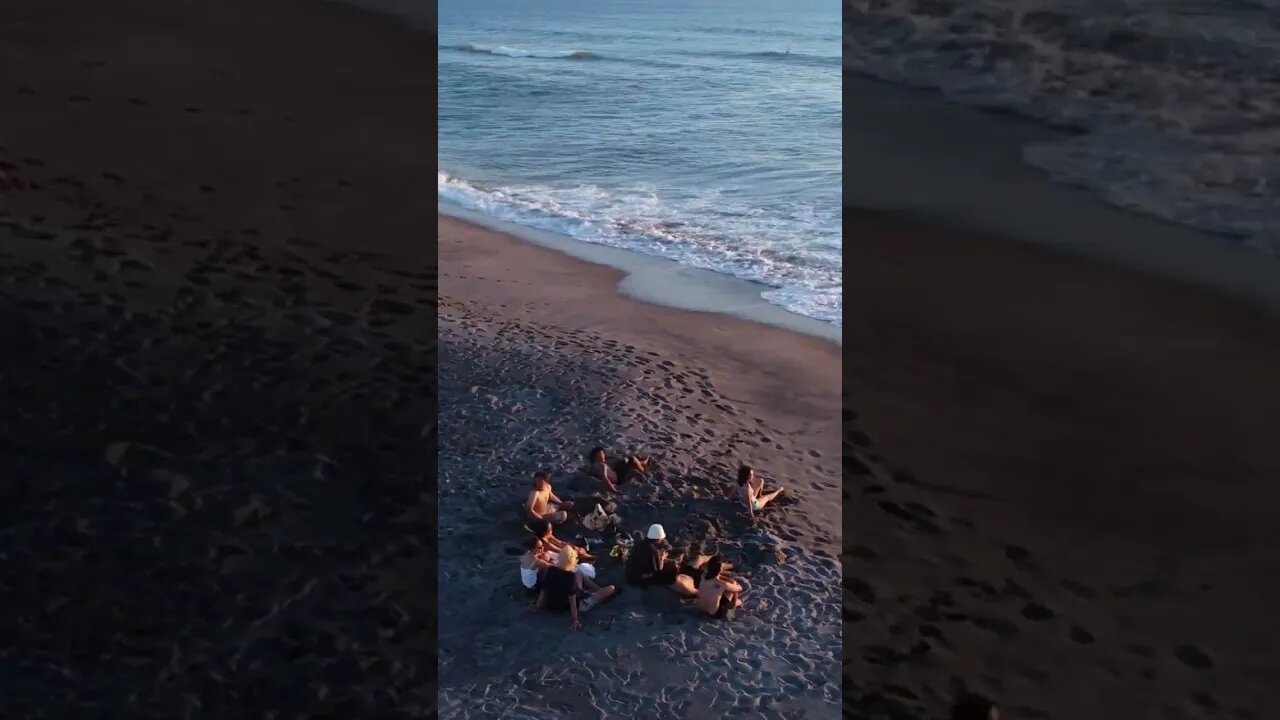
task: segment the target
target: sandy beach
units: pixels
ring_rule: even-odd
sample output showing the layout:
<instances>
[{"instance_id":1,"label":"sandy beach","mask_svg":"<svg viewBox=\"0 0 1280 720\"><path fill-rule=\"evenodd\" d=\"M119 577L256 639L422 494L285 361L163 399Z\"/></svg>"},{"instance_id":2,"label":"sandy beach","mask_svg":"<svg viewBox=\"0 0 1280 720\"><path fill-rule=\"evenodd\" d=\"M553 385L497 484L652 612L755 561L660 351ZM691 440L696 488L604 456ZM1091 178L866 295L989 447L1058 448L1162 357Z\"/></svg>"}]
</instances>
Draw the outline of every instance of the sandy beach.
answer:
<instances>
[{"instance_id":1,"label":"sandy beach","mask_svg":"<svg viewBox=\"0 0 1280 720\"><path fill-rule=\"evenodd\" d=\"M1184 231L1079 200L995 155L964 152L949 172L987 178L1000 192L942 188L934 171L898 164L894 184L927 191L897 195L897 209L846 207L845 288L851 308L845 326L846 466L844 544L846 711L860 718L937 718L962 686L997 699L1003 718L1268 718L1280 711L1274 680L1280 628L1272 609L1280 598L1280 535L1274 518L1280 492L1275 430L1280 419L1280 328L1262 284L1270 260L1258 259L1246 274L1229 272L1241 254L1202 236L1183 244ZM846 186L891 204L867 174L877 166L865 161ZM1164 239L1174 251L1144 269L1125 265ZM968 111L973 128L1000 127L1006 120ZM997 228L1002 206L1008 232L963 229L967 224ZM882 117L882 129L927 124ZM1019 228L1041 228L1038 245L1015 233ZM1056 236L1064 227L1081 233L1077 242ZM1189 282L1224 278L1221 290Z\"/></svg>"},{"instance_id":2,"label":"sandy beach","mask_svg":"<svg viewBox=\"0 0 1280 720\"><path fill-rule=\"evenodd\" d=\"M624 298L615 291L622 274L476 226L439 217L441 279L440 296L440 608L451 617L440 629L441 712L448 717L633 715L700 718L706 711L764 717L824 717L836 712L840 690L837 682L840 520L838 499L840 349L834 343L719 315L681 311ZM735 562L751 587L745 610L730 625L701 619L666 589L630 589L610 605L592 611L582 633L569 633L567 617L528 614L516 573L524 532L516 512L535 470L549 470L557 495L591 497L600 489L580 472L585 452L597 443L615 453L650 454L658 465L645 484L623 488L619 512L628 531L661 522L676 543L706 540ZM785 484L788 499L766 509L757 527L723 497L739 462L752 463L772 484ZM621 563L604 557L596 565L605 582L622 584Z\"/></svg>"},{"instance_id":3,"label":"sandy beach","mask_svg":"<svg viewBox=\"0 0 1280 720\"><path fill-rule=\"evenodd\" d=\"M424 429L432 425L430 396L436 287L430 213L419 202L435 160L430 126L435 99L422 43L387 22L328 4L274 1L207 3L135 0L111 5L45 0L7 4L0 25L0 330L0 513L0 580L7 614L0 637L0 714L13 718L380 717L395 712L424 717L434 709L434 509L425 480L434 474Z\"/></svg>"}]
</instances>

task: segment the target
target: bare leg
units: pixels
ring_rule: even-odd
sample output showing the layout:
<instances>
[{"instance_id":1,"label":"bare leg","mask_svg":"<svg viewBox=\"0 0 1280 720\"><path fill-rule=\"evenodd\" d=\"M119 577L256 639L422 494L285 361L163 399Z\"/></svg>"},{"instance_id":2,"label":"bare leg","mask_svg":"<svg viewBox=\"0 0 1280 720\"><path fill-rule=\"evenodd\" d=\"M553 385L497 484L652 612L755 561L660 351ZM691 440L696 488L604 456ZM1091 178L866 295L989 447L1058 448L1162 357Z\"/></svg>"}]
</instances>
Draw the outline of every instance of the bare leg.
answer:
<instances>
[{"instance_id":1,"label":"bare leg","mask_svg":"<svg viewBox=\"0 0 1280 720\"><path fill-rule=\"evenodd\" d=\"M783 492L783 487L770 493L767 493L757 498L757 510L761 510L770 502Z\"/></svg>"},{"instance_id":2,"label":"bare leg","mask_svg":"<svg viewBox=\"0 0 1280 720\"><path fill-rule=\"evenodd\" d=\"M601 604L606 601L615 594L616 590L615 586L609 585L597 590L580 604L580 611L585 612L590 609Z\"/></svg>"}]
</instances>

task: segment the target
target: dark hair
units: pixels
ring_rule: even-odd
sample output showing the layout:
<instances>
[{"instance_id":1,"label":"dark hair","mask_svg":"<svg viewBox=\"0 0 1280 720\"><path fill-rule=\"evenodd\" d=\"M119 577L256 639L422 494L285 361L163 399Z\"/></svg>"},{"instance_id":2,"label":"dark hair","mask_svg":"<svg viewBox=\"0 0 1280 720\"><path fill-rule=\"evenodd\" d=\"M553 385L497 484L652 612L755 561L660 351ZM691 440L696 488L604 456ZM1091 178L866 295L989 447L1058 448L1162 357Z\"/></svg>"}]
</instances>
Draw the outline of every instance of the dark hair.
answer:
<instances>
[{"instance_id":1,"label":"dark hair","mask_svg":"<svg viewBox=\"0 0 1280 720\"><path fill-rule=\"evenodd\" d=\"M722 561L719 555L715 555L707 561L707 562L704 566L704 579L710 579L715 578L720 574L722 567Z\"/></svg>"},{"instance_id":2,"label":"dark hair","mask_svg":"<svg viewBox=\"0 0 1280 720\"><path fill-rule=\"evenodd\" d=\"M966 693L957 700L951 711L951 720L989 720L991 710L995 707L994 703L984 696L973 693Z\"/></svg>"},{"instance_id":3,"label":"dark hair","mask_svg":"<svg viewBox=\"0 0 1280 720\"><path fill-rule=\"evenodd\" d=\"M547 520L542 520L540 521L535 521L530 527L536 538L543 538L551 534L552 528L551 522Z\"/></svg>"},{"instance_id":4,"label":"dark hair","mask_svg":"<svg viewBox=\"0 0 1280 720\"><path fill-rule=\"evenodd\" d=\"M737 482L738 485L745 485L748 481L752 472L752 468L747 465L741 465L738 471Z\"/></svg>"},{"instance_id":5,"label":"dark hair","mask_svg":"<svg viewBox=\"0 0 1280 720\"><path fill-rule=\"evenodd\" d=\"M542 542L542 537L536 535L531 539L530 546L530 550L537 551Z\"/></svg>"},{"instance_id":6,"label":"dark hair","mask_svg":"<svg viewBox=\"0 0 1280 720\"><path fill-rule=\"evenodd\" d=\"M598 454L605 454L605 450L601 447L595 447L591 449L588 455L588 460L594 460Z\"/></svg>"},{"instance_id":7,"label":"dark hair","mask_svg":"<svg viewBox=\"0 0 1280 720\"><path fill-rule=\"evenodd\" d=\"M695 558L703 553L702 552L703 547L701 541L697 540L694 540L689 542L686 549L686 554L691 558Z\"/></svg>"},{"instance_id":8,"label":"dark hair","mask_svg":"<svg viewBox=\"0 0 1280 720\"><path fill-rule=\"evenodd\" d=\"M549 476L547 472L543 471L537 471L534 475L535 484L541 481L545 481L549 482Z\"/></svg>"}]
</instances>

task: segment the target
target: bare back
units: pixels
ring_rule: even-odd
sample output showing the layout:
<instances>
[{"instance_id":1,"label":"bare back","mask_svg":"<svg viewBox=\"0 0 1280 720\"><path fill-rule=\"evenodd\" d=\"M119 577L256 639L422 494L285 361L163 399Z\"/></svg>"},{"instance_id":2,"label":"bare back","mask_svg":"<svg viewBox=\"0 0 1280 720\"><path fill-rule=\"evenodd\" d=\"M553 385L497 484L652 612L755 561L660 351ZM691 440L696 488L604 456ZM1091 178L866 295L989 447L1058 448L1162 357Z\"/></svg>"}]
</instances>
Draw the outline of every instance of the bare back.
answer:
<instances>
[{"instance_id":1,"label":"bare back","mask_svg":"<svg viewBox=\"0 0 1280 720\"><path fill-rule=\"evenodd\" d=\"M716 578L706 578L699 584L697 597L695 604L698 609L706 614L713 615L718 611L720 600L726 590L723 584Z\"/></svg>"}]
</instances>

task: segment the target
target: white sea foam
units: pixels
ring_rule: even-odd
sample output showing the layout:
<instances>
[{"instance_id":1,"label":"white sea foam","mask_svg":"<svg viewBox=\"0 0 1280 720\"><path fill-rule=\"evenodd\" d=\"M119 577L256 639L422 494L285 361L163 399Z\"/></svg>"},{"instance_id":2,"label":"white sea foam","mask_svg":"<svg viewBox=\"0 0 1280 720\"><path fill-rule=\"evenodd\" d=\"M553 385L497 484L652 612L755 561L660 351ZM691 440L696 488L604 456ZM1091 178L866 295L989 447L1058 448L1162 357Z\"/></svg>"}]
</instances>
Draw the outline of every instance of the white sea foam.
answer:
<instances>
[{"instance_id":1,"label":"white sea foam","mask_svg":"<svg viewBox=\"0 0 1280 720\"><path fill-rule=\"evenodd\" d=\"M1255 248L1272 253L1280 251L1280 0L1118 0L1106 3L1075 0L846 0L844 59L848 69L882 79L939 89L953 101L1013 111L1080 131L1068 139L1024 148L1024 159L1062 181L1087 187L1114 204L1216 233L1240 237Z\"/></svg>"},{"instance_id":2,"label":"white sea foam","mask_svg":"<svg viewBox=\"0 0 1280 720\"><path fill-rule=\"evenodd\" d=\"M491 46L470 43L460 45L440 46L439 49L516 58L559 59L582 60L602 59L601 56L588 50L574 48L563 50L532 50L501 45Z\"/></svg>"},{"instance_id":3,"label":"white sea foam","mask_svg":"<svg viewBox=\"0 0 1280 720\"><path fill-rule=\"evenodd\" d=\"M592 185L555 187L533 184L488 186L463 180L441 170L438 174L438 197L456 205L498 219L594 243L635 251L765 284L764 299L797 313L838 325L842 322L839 236L832 236L833 223L829 213L839 213L839 208L821 208L799 204L769 212L739 205L713 190L698 197L669 201L655 188L641 187L608 190Z\"/></svg>"}]
</instances>

